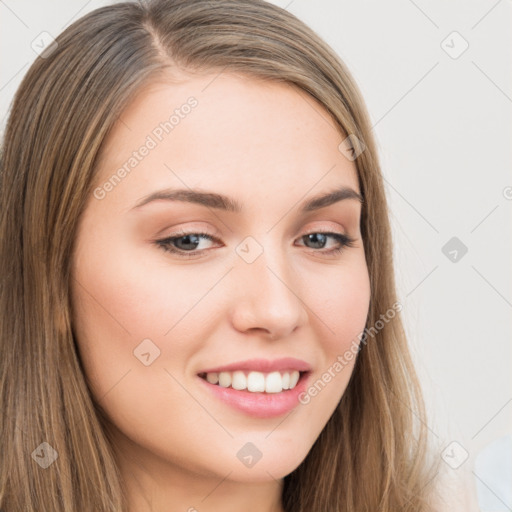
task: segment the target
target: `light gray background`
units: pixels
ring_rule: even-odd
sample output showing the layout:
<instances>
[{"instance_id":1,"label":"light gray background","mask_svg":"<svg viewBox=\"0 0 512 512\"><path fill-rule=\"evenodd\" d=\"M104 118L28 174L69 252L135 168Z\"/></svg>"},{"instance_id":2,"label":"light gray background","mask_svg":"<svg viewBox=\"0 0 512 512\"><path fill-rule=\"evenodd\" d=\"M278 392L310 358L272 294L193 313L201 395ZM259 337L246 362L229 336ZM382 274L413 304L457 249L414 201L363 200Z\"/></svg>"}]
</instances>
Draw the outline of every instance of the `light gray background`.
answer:
<instances>
[{"instance_id":1,"label":"light gray background","mask_svg":"<svg viewBox=\"0 0 512 512\"><path fill-rule=\"evenodd\" d=\"M511 0L476 1L406 0L336 1L272 0L305 21L332 46L348 66L362 90L374 127L391 209L398 285L407 331L424 388L430 417L428 426L443 447L456 440L470 455L461 468L473 469L476 456L491 443L512 432L511 311L512 307L511 260L512 178L510 173L511 161L512 59ZM110 2L78 0L56 1L0 0L1 47L0 112L2 133L10 102L20 81L36 55L31 46L43 30L55 36L79 16ZM494 475L475 472L482 510L511 510L512 498L496 478L511 469L496 459ZM453 262L441 249L454 236L468 248L467 253ZM465 47L464 39L469 46L459 57L457 53Z\"/></svg>"}]
</instances>

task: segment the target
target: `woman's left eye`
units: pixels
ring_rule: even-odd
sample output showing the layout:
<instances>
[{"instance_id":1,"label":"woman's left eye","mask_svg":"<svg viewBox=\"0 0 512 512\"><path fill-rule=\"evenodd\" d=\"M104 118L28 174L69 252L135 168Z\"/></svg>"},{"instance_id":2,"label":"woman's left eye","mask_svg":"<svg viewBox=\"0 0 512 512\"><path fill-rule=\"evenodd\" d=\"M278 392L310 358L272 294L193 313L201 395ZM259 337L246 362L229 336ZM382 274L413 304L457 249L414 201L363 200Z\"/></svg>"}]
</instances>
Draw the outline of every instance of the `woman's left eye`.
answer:
<instances>
[{"instance_id":1,"label":"woman's left eye","mask_svg":"<svg viewBox=\"0 0 512 512\"><path fill-rule=\"evenodd\" d=\"M314 244L318 244L322 245L322 250L327 243L326 241L330 238L335 240L338 244L338 246L328 250L320 252L329 255L336 255L340 253L347 247L353 247L356 240L352 238L347 235L341 233L325 232L313 232L303 236L299 239L306 240L309 242Z\"/></svg>"},{"instance_id":2,"label":"woman's left eye","mask_svg":"<svg viewBox=\"0 0 512 512\"><path fill-rule=\"evenodd\" d=\"M180 232L164 239L158 240L155 243L164 250L185 258L196 256L206 249L197 249L202 239L222 243L217 238L207 233L199 232ZM341 233L327 232L313 232L302 236L298 239L318 246L313 249L324 249L329 239L332 239L337 242L338 246L328 250L320 251L313 251L332 256L342 252L345 247L353 247L355 240L347 235Z\"/></svg>"}]
</instances>

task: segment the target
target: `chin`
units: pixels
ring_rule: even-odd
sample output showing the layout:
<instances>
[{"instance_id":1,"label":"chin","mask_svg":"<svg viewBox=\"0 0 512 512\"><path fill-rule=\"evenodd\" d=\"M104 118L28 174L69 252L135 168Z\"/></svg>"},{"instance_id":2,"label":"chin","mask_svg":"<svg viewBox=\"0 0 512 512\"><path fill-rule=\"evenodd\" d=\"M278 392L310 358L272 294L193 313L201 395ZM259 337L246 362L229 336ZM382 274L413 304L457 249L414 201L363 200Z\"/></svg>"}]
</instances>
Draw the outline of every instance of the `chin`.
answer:
<instances>
[{"instance_id":1,"label":"chin","mask_svg":"<svg viewBox=\"0 0 512 512\"><path fill-rule=\"evenodd\" d=\"M312 443L307 443L305 439L300 440L295 433L275 432L271 433L267 432L259 436L252 436L252 441L246 438L241 441L236 440L235 458L234 463L227 464L233 471L230 475L231 480L243 482L267 482L273 479L281 479L293 472L303 461L311 449Z\"/></svg>"},{"instance_id":2,"label":"chin","mask_svg":"<svg viewBox=\"0 0 512 512\"><path fill-rule=\"evenodd\" d=\"M288 459L278 459L279 454L276 454L274 460L268 460L264 462L262 457L253 467L245 467L241 464L237 466L229 476L230 480L238 482L253 483L262 483L282 479L294 471L300 464L304 458L298 459L292 456Z\"/></svg>"}]
</instances>

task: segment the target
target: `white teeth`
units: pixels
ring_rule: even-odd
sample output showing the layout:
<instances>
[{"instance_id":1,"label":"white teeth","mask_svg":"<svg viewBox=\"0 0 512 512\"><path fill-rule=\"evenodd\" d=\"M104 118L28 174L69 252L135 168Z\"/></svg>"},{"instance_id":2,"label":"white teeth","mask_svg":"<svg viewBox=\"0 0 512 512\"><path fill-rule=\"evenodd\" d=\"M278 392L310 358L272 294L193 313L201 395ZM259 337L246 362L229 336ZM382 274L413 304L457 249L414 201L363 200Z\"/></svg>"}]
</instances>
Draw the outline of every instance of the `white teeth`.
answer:
<instances>
[{"instance_id":1,"label":"white teeth","mask_svg":"<svg viewBox=\"0 0 512 512\"><path fill-rule=\"evenodd\" d=\"M206 376L207 381L212 384L217 384L219 381L219 377L218 373L208 373Z\"/></svg>"},{"instance_id":2,"label":"white teeth","mask_svg":"<svg viewBox=\"0 0 512 512\"><path fill-rule=\"evenodd\" d=\"M231 386L232 379L231 374L232 373L226 372L220 372L219 375L219 385L222 387L227 387Z\"/></svg>"},{"instance_id":3,"label":"white teeth","mask_svg":"<svg viewBox=\"0 0 512 512\"><path fill-rule=\"evenodd\" d=\"M255 371L250 371L247 376L243 371L225 372L218 373L214 372L206 374L206 379L209 383L223 387L231 387L237 390L247 390L250 392L255 392L278 393L284 390L292 389L296 386L300 376L299 371L295 370L294 371L281 373L277 371L266 374Z\"/></svg>"},{"instance_id":4,"label":"white teeth","mask_svg":"<svg viewBox=\"0 0 512 512\"><path fill-rule=\"evenodd\" d=\"M245 375L242 371L235 371L233 374L232 379L232 383L231 385L233 389L239 390L243 390L247 388L247 379Z\"/></svg>"},{"instance_id":5,"label":"white teeth","mask_svg":"<svg viewBox=\"0 0 512 512\"><path fill-rule=\"evenodd\" d=\"M265 383L265 391L268 393L275 393L283 391L282 382L282 378L280 372L273 372L266 376Z\"/></svg>"},{"instance_id":6,"label":"white teeth","mask_svg":"<svg viewBox=\"0 0 512 512\"><path fill-rule=\"evenodd\" d=\"M255 392L261 392L265 391L265 376L260 372L253 372L255 371L249 373L247 380L247 387L248 391Z\"/></svg>"}]
</instances>

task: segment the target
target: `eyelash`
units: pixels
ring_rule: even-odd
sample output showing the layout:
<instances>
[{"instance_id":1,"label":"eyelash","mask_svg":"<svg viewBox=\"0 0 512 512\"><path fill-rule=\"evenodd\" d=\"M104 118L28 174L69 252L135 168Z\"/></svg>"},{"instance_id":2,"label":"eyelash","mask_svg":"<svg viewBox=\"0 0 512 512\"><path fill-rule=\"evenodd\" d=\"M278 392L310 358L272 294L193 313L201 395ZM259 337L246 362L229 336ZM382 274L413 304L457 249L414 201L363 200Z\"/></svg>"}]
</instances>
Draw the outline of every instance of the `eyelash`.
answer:
<instances>
[{"instance_id":1,"label":"eyelash","mask_svg":"<svg viewBox=\"0 0 512 512\"><path fill-rule=\"evenodd\" d=\"M167 238L155 241L156 245L165 251L177 255L178 257L185 258L193 257L206 250L184 251L173 246L172 247L172 242L191 235L198 235L199 237L203 237L211 241L220 242L217 238L207 233L198 231L189 231L191 232L180 231ZM336 256L344 251L348 247L353 247L356 240L344 234L332 232L314 231L301 236L301 239L310 235L319 234L332 237L340 243L339 247L326 251L312 249L313 252L320 252L329 256Z\"/></svg>"}]
</instances>

